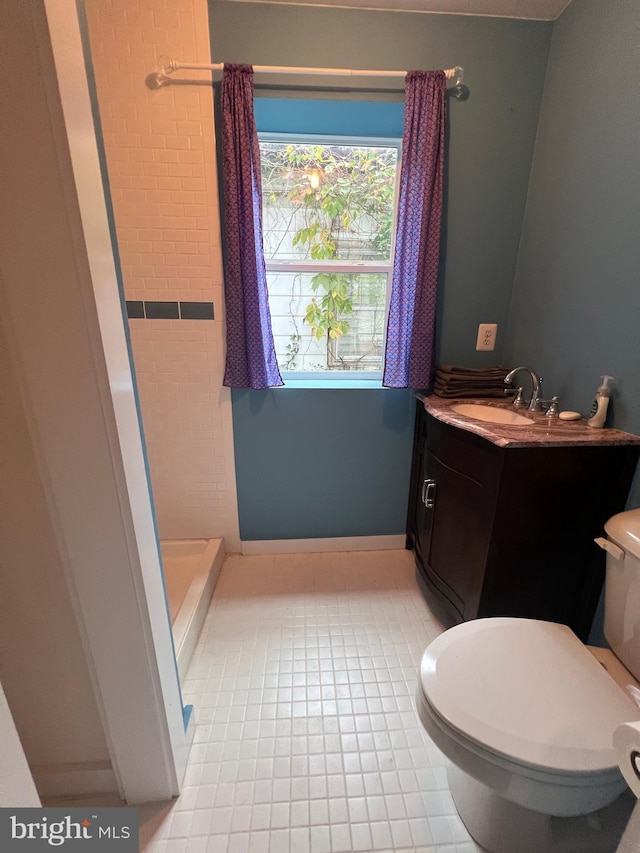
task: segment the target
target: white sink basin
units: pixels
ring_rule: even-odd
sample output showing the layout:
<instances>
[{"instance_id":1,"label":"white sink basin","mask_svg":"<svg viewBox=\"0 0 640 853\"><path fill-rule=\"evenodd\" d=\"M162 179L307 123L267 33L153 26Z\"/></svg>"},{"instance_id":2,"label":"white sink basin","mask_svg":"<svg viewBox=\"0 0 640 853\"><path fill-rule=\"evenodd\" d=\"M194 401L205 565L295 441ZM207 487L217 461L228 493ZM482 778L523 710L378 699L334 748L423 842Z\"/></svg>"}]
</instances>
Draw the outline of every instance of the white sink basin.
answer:
<instances>
[{"instance_id":1,"label":"white sink basin","mask_svg":"<svg viewBox=\"0 0 640 853\"><path fill-rule=\"evenodd\" d=\"M451 405L451 411L474 419L493 423L509 425L530 425L534 423L533 419L520 414L512 410L494 407L482 404L464 403Z\"/></svg>"}]
</instances>

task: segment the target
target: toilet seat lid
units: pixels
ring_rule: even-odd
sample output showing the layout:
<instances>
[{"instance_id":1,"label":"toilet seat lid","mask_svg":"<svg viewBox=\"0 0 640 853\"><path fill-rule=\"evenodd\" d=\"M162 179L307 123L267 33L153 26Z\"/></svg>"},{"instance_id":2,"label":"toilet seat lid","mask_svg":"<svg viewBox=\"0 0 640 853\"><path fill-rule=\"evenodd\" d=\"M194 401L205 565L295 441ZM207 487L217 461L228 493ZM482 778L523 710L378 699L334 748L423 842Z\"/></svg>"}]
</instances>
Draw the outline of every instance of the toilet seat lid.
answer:
<instances>
[{"instance_id":1,"label":"toilet seat lid","mask_svg":"<svg viewBox=\"0 0 640 853\"><path fill-rule=\"evenodd\" d=\"M431 643L424 654L421 666L422 689L426 699L443 720L466 737L493 751L522 764L563 772L584 773L603 771L619 765L612 743L613 731L619 723L640 719L640 711L633 701L613 680L568 627L559 624L527 619L501 617L474 620L451 628Z\"/></svg>"}]
</instances>

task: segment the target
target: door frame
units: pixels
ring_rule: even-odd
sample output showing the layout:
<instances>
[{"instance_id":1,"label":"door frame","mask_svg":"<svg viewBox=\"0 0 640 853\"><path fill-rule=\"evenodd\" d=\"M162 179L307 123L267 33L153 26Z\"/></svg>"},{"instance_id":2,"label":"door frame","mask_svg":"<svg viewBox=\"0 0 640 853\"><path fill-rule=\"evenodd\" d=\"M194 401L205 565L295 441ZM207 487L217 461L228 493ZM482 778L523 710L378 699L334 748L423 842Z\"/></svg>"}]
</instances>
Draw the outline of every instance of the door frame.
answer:
<instances>
[{"instance_id":1,"label":"door frame","mask_svg":"<svg viewBox=\"0 0 640 853\"><path fill-rule=\"evenodd\" d=\"M0 300L7 325L9 356L20 383L27 422L91 676L121 797L129 803L166 800L179 794L194 726L186 726L167 607L144 443L101 172L76 4L63 0L25 0L19 4L2 0L5 52L12 90L0 151L9 179L9 196L22 200L4 217L5 235ZM46 161L46 179L34 192L32 165ZM49 235L52 220L65 237L53 246ZM103 536L95 536L97 518Z\"/></svg>"}]
</instances>

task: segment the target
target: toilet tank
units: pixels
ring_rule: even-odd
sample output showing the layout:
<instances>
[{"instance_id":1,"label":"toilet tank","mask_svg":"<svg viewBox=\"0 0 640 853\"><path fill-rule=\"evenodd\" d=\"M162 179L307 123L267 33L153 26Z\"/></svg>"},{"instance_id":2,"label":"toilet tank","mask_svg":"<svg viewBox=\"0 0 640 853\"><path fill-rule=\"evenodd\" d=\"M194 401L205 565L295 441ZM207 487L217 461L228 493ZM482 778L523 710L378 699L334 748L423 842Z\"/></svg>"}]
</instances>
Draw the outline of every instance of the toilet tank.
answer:
<instances>
[{"instance_id":1,"label":"toilet tank","mask_svg":"<svg viewBox=\"0 0 640 853\"><path fill-rule=\"evenodd\" d=\"M640 509L635 509L614 515L605 525L608 542L603 545L607 551L606 569L604 634L613 652L636 679L640 681Z\"/></svg>"}]
</instances>

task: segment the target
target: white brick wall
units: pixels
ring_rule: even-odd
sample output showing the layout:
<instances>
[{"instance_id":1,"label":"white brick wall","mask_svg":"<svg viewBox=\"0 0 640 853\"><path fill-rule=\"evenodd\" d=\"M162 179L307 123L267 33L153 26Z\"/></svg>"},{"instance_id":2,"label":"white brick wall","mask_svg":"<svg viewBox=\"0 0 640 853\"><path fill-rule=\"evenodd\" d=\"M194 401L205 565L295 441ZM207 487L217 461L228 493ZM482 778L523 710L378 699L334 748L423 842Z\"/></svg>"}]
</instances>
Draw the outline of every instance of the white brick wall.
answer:
<instances>
[{"instance_id":1,"label":"white brick wall","mask_svg":"<svg viewBox=\"0 0 640 853\"><path fill-rule=\"evenodd\" d=\"M223 295L212 92L210 85L172 85L153 91L144 84L147 75L157 69L161 55L197 63L210 63L207 0L86 0L87 16L126 298L130 300L214 302L215 321L130 320L131 336L161 538L224 537L227 550L238 550L239 542L229 390L223 388ZM211 81L211 73L187 71L173 75L179 79Z\"/></svg>"}]
</instances>

